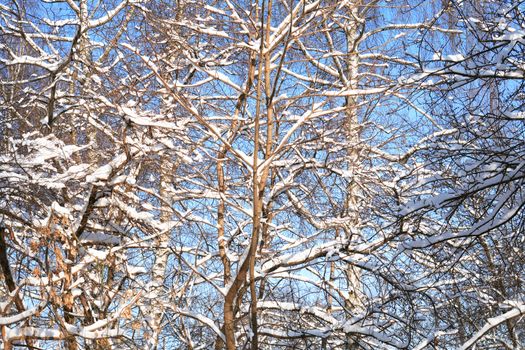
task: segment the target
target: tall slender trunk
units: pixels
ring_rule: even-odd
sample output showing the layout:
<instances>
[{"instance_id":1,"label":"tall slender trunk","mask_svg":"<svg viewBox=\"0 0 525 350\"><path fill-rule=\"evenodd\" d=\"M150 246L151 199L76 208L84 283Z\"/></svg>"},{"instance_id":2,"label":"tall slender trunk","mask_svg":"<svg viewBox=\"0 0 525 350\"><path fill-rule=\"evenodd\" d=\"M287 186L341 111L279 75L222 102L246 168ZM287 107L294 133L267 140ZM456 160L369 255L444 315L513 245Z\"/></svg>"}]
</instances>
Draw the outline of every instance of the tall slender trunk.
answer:
<instances>
[{"instance_id":1,"label":"tall slender trunk","mask_svg":"<svg viewBox=\"0 0 525 350\"><path fill-rule=\"evenodd\" d=\"M358 114L358 102L355 97L351 96L346 98L345 125L345 133L346 141L348 146L347 151L348 170L354 175L347 187L346 199L344 212L350 219L350 228L345 230L347 242L351 244L360 240L361 236L360 228L361 224L360 215L361 206L360 199L361 195L357 175L361 166L360 161L360 128ZM349 5L349 15L353 20L346 30L347 48L347 88L355 91L358 87L359 59L358 52L359 28L360 24L358 20L360 17L359 8L361 1L359 0ZM346 271L347 284L348 288L348 297L345 303L347 310L353 313L360 312L363 308L361 296L362 291L361 280L361 273L355 266L349 265ZM347 349L358 349L358 343L354 336L347 336Z\"/></svg>"},{"instance_id":2,"label":"tall slender trunk","mask_svg":"<svg viewBox=\"0 0 525 350\"><path fill-rule=\"evenodd\" d=\"M219 253L224 270L224 285L227 286L230 282L232 277L231 268L231 263L228 257L228 248L225 233L226 202L227 190L226 180L224 172L224 165L228 148L224 144L220 149L217 156L217 172L219 199L219 204L217 212L217 226ZM230 129L230 135L227 141L231 144L235 138L237 133L238 119L241 112L244 107L248 95L253 85L256 61L253 54L249 57L248 66L248 76L243 91L238 98L236 104L233 118ZM224 317L224 324L223 331L226 335L226 323L231 324L233 315L225 312ZM216 338L215 349L222 349L224 345L223 340L219 337ZM233 305L228 305L228 309L233 310ZM225 311L226 309L226 301L225 303ZM230 332L227 336L231 336Z\"/></svg>"},{"instance_id":3,"label":"tall slender trunk","mask_svg":"<svg viewBox=\"0 0 525 350\"><path fill-rule=\"evenodd\" d=\"M258 343L257 294L255 280L255 263L261 230L261 219L263 208L263 197L269 172L268 165L261 173L259 170L258 158L262 91L258 89L256 112L255 132L253 166L254 171L253 182L253 229L251 243L253 247L253 253L250 257L250 289L251 303L250 307L251 315L251 328L252 332L251 349L258 350ZM269 52L264 53L264 48L270 47L271 22L272 18L272 0L268 0L266 14L266 26L264 30L264 39L261 35L261 41L265 43L262 48L261 59L264 60L264 94L266 98L266 140L264 152L266 158L271 157L273 134L273 109L271 77L271 58ZM259 79L263 79L260 73Z\"/></svg>"},{"instance_id":4,"label":"tall slender trunk","mask_svg":"<svg viewBox=\"0 0 525 350\"><path fill-rule=\"evenodd\" d=\"M264 50L266 42L269 38L269 34L265 35L261 32L260 41L258 71L259 72L256 93L256 108L255 115L253 160L252 173L253 177L252 182L252 188L253 198L252 205L253 209L252 220L252 233L246 257L240 264L237 274L230 285L225 298L224 309L224 332L226 340L226 350L232 350L236 349L235 329L235 310L234 305L242 296L240 292L244 284L249 272L250 280L249 286L251 298L250 311L250 323L252 331L251 345L251 349L258 349L257 320L257 295L255 285L255 263L260 232L262 204L262 199L261 195L264 191L264 186L267 174L263 174L259 177L258 166L259 168L258 160L260 136L260 128L263 92L263 77L261 73L266 68L270 66L264 62L270 59L269 56L265 57ZM266 5L263 1L261 12L261 30L268 33L271 29L270 24L265 26L265 13L267 13L268 19L271 8L271 0L268 12L265 12ZM268 72L266 78L270 77Z\"/></svg>"},{"instance_id":5,"label":"tall slender trunk","mask_svg":"<svg viewBox=\"0 0 525 350\"><path fill-rule=\"evenodd\" d=\"M170 238L169 222L171 218L171 206L167 200L164 184L169 182L172 171L167 171L170 167L170 160L165 157L161 158L159 190L159 195L163 200L160 216L162 223L168 223L168 225L164 225L164 232L158 236L155 241L157 247L152 272L153 287L158 293L162 288L164 284L170 252L169 246ZM148 348L152 350L158 348L159 338L162 331L162 320L165 310L161 297L151 301L151 319L150 326L152 329L152 334L148 341Z\"/></svg>"}]
</instances>

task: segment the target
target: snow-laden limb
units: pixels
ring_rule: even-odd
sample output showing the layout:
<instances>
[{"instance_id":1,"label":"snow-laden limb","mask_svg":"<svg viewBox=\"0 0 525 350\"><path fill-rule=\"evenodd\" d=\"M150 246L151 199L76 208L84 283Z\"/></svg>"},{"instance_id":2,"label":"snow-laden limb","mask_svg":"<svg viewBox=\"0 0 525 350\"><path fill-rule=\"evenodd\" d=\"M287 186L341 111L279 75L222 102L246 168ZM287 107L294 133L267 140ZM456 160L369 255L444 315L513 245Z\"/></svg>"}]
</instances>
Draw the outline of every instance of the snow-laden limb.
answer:
<instances>
[{"instance_id":1,"label":"snow-laden limb","mask_svg":"<svg viewBox=\"0 0 525 350\"><path fill-rule=\"evenodd\" d=\"M112 235L102 233L98 233L84 232L79 238L82 243L90 244L111 245L120 245L122 241L123 240L119 237Z\"/></svg>"},{"instance_id":2,"label":"snow-laden limb","mask_svg":"<svg viewBox=\"0 0 525 350\"><path fill-rule=\"evenodd\" d=\"M42 310L43 306L45 306L45 301L44 303L40 305L30 309L24 311L15 315L11 316L0 317L0 326L10 325L11 324L18 323L30 317L35 314L36 314Z\"/></svg>"},{"instance_id":3,"label":"snow-laden limb","mask_svg":"<svg viewBox=\"0 0 525 350\"><path fill-rule=\"evenodd\" d=\"M435 235L426 238L410 241L403 244L402 249L418 249L432 246L442 242L454 239L467 238L482 235L491 230L494 230L510 221L525 205L525 201L519 197L520 203L508 209L503 209L507 204L506 200L515 194L511 192L500 198L498 198L500 204L494 208L494 214L489 215L484 219L474 225L470 228L456 233L446 233L439 235Z\"/></svg>"},{"instance_id":4,"label":"snow-laden limb","mask_svg":"<svg viewBox=\"0 0 525 350\"><path fill-rule=\"evenodd\" d=\"M58 329L31 327L16 327L7 329L5 339L9 341L24 339L28 338L30 339L53 340L63 340L72 335L76 335L88 339L95 339L114 338L123 335L123 331L120 329L111 329L91 332L81 328L72 327L68 327L66 333Z\"/></svg>"},{"instance_id":5,"label":"snow-laden limb","mask_svg":"<svg viewBox=\"0 0 525 350\"><path fill-rule=\"evenodd\" d=\"M346 333L353 333L370 336L376 339L382 343L401 349L402 348L406 348L407 344L404 342L400 342L396 340L392 337L386 334L377 331L370 327L363 327L349 322L343 326L343 331Z\"/></svg>"},{"instance_id":6,"label":"snow-laden limb","mask_svg":"<svg viewBox=\"0 0 525 350\"><path fill-rule=\"evenodd\" d=\"M88 28L96 28L101 26L111 21L116 16L127 6L130 4L133 4L137 0L124 0L119 3L112 9L102 16L96 19L90 19L88 23Z\"/></svg>"},{"instance_id":7,"label":"snow-laden limb","mask_svg":"<svg viewBox=\"0 0 525 350\"><path fill-rule=\"evenodd\" d=\"M180 309L178 308L173 311L182 315L187 316L200 322L208 327L213 330L214 333L222 339L224 340L225 338L223 333L212 320L203 315L186 310Z\"/></svg>"},{"instance_id":8,"label":"snow-laden limb","mask_svg":"<svg viewBox=\"0 0 525 350\"><path fill-rule=\"evenodd\" d=\"M16 327L7 329L5 339L10 341L27 338L35 338L47 340L48 339L57 340L64 339L67 335L61 331L57 329L46 328L26 327Z\"/></svg>"},{"instance_id":9,"label":"snow-laden limb","mask_svg":"<svg viewBox=\"0 0 525 350\"><path fill-rule=\"evenodd\" d=\"M416 345L413 350L422 350L429 346L433 343L439 342L439 338L442 336L453 335L457 333L457 329L452 331L438 331L430 335L425 339L420 342L420 343Z\"/></svg>"},{"instance_id":10,"label":"snow-laden limb","mask_svg":"<svg viewBox=\"0 0 525 350\"><path fill-rule=\"evenodd\" d=\"M324 309L317 307L309 307L294 303L284 302L267 302L260 302L260 307L263 312L271 313L269 310L295 311L302 317L309 315L323 321L324 325L316 328L303 328L299 325L293 323L281 329L267 327L261 329L261 333L274 337L283 339L308 337L317 338L328 338L340 333L365 336L369 337L388 348L397 349L406 348L406 344L397 340L390 334L380 331L374 325L363 326L358 324L363 320L358 318L342 321L337 320L335 317Z\"/></svg>"},{"instance_id":11,"label":"snow-laden limb","mask_svg":"<svg viewBox=\"0 0 525 350\"><path fill-rule=\"evenodd\" d=\"M307 263L320 257L323 257L332 252L342 249L342 245L341 242L334 241L322 245L316 246L312 248L308 248L303 251L295 253L291 253L274 258L273 258L266 262L261 266L261 270L266 273L270 273L279 269L283 267L289 267L293 266Z\"/></svg>"},{"instance_id":12,"label":"snow-laden limb","mask_svg":"<svg viewBox=\"0 0 525 350\"><path fill-rule=\"evenodd\" d=\"M513 306L511 310L503 314L487 319L485 324L466 342L459 347L460 350L466 350L472 347L479 341L489 332L503 323L507 321L520 316L525 313L525 304L517 302L513 303L509 303Z\"/></svg>"}]
</instances>

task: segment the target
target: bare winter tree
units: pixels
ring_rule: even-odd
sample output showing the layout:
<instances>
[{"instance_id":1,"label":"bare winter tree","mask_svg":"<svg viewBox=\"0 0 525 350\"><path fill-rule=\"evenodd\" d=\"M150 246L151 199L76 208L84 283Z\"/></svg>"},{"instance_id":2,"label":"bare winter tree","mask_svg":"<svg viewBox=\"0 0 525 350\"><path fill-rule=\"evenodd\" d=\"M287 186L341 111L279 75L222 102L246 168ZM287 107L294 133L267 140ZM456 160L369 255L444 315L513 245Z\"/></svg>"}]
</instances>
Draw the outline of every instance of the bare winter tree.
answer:
<instances>
[{"instance_id":1,"label":"bare winter tree","mask_svg":"<svg viewBox=\"0 0 525 350\"><path fill-rule=\"evenodd\" d=\"M193 256L186 251L173 252L173 269L186 270L195 292L184 295L187 305L182 309L175 300L166 303L170 308L168 317L187 327L209 327L215 337L190 331L185 343L220 348L281 346L346 348L383 346L406 347L409 332L403 333L416 318L405 321L405 314L394 317L397 302L417 305L399 280L404 272L379 257L395 247L399 231L386 224L397 219L396 213L386 210L395 187L388 181L395 176L395 166L405 161L400 152L392 154L387 151L397 143L397 133L403 132L403 113L407 110L420 111L416 105L407 106L412 83L399 84L396 79L404 74L416 74L417 60L397 57L395 40L422 30L457 32L428 22L396 23L378 10L379 2L351 2L345 3L301 2L270 2L260 4L233 3L179 6L155 19L156 31L163 34L151 42L158 50L143 52L131 43L125 46L149 65L149 74L156 76L167 101L193 118L190 127L196 157L191 179L181 172L165 192L192 213L184 218L183 230L177 238L194 240L196 231L206 247ZM180 295L175 286L166 286L165 294ZM416 48L416 42L411 38L404 42ZM384 322L390 322L388 328L376 327ZM209 304L202 305L203 294ZM398 297L390 298L389 293L397 293ZM376 48L382 41L386 48Z\"/></svg>"},{"instance_id":2,"label":"bare winter tree","mask_svg":"<svg viewBox=\"0 0 525 350\"><path fill-rule=\"evenodd\" d=\"M64 2L23 3L11 2L1 5L2 65L2 105L1 206L2 224L1 257L6 294L2 294L2 345L7 349L24 343L30 347L54 347L61 343L67 349L122 347L132 346L135 332L147 329L140 337L143 341L156 330L154 321L137 321L155 300L155 271L145 270L155 259L147 250L155 251L159 247L154 243L175 225L162 211L170 201L162 197L158 182L160 159L183 159L175 155L186 137L182 123L162 114L159 108L137 108L155 103L153 94L147 92L151 82L140 80L142 69L131 59L127 59L119 46L124 38L139 34L135 28L127 34L129 28L144 21L135 4L126 1L100 4L68 1Z\"/></svg>"},{"instance_id":3,"label":"bare winter tree","mask_svg":"<svg viewBox=\"0 0 525 350\"><path fill-rule=\"evenodd\" d=\"M448 17L441 18L462 31L460 35L424 41L421 47L419 59L422 69L418 77L425 92L418 101L430 109L443 130L427 140L426 144L414 153L414 163L419 169L400 177L401 193L405 191L401 213L403 231L408 235L400 250L413 256L421 268L432 267L432 272L426 271L421 276L422 280L430 280L436 288L428 293L435 303L436 323L439 327L435 340L444 347L473 348L521 348L524 341L522 331L523 298L521 290L523 275L523 255L519 247L523 231L523 115L524 41L523 3L517 1L487 2L449 2Z\"/></svg>"}]
</instances>

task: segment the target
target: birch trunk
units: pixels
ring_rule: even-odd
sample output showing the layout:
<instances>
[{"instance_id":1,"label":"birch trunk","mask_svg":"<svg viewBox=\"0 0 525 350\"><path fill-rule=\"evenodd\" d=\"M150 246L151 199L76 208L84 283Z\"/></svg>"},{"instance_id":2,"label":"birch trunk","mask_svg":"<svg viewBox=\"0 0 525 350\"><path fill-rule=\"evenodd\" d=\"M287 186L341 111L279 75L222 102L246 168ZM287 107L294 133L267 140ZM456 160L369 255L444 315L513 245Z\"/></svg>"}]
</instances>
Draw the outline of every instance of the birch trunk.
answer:
<instances>
[{"instance_id":1,"label":"birch trunk","mask_svg":"<svg viewBox=\"0 0 525 350\"><path fill-rule=\"evenodd\" d=\"M346 142L348 146L347 153L348 169L353 176L348 185L347 190L344 212L350 219L350 228L345 229L346 239L349 244L357 243L361 238L362 234L360 230L361 223L360 216L361 205L360 201L361 195L361 190L358 183L358 177L360 166L360 127L358 115L358 103L355 97L351 96L346 98L345 125ZM349 15L351 19L351 24L346 28L347 50L347 88L351 90L358 90L359 68L358 45L359 44L360 12L361 1L354 1L349 6ZM348 288L348 298L345 304L347 310L353 313L359 313L363 310L362 297L361 272L355 266L349 265L346 271L347 284ZM356 337L351 336L347 336L347 349L358 349L359 347Z\"/></svg>"},{"instance_id":2,"label":"birch trunk","mask_svg":"<svg viewBox=\"0 0 525 350\"><path fill-rule=\"evenodd\" d=\"M171 216L171 206L165 191L165 184L170 181L170 176L165 169L171 169L169 160L164 157L161 161L160 172L159 192L160 198L164 199L161 209L161 222L166 224L162 233L158 235L155 242L157 247L152 272L152 286L157 296L162 289L164 284L170 252L169 246L170 240L170 234L169 223ZM148 341L148 349L154 350L158 348L160 334L162 331L162 321L165 311L165 307L162 303L162 297L159 296L151 301L151 319L150 326L152 330L152 334Z\"/></svg>"}]
</instances>

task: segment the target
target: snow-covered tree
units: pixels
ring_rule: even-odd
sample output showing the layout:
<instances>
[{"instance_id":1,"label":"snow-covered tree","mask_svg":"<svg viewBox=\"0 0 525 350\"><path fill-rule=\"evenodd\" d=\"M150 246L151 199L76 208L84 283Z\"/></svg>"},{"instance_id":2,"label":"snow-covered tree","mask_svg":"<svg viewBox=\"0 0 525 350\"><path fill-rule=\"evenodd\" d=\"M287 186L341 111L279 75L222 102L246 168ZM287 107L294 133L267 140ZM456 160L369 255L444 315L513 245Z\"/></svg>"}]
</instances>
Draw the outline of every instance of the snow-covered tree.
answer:
<instances>
[{"instance_id":1,"label":"snow-covered tree","mask_svg":"<svg viewBox=\"0 0 525 350\"><path fill-rule=\"evenodd\" d=\"M400 250L413 256L427 270L420 278L432 280L435 289L428 294L435 302L436 323L440 328L443 347L475 348L521 348L525 339L522 334L523 294L521 283L523 276L523 255L519 247L523 239L523 145L523 93L525 34L523 16L524 4L519 1L451 1L449 7L447 21L462 33L429 39L421 47L419 58L421 69L417 77L425 91L418 99L436 118L436 123L443 129L427 139L424 146L413 152L413 167L400 178L402 204L400 214L403 231L408 235Z\"/></svg>"},{"instance_id":2,"label":"snow-covered tree","mask_svg":"<svg viewBox=\"0 0 525 350\"><path fill-rule=\"evenodd\" d=\"M112 1L68 0L64 1L0 1L0 292L0 323L3 349L18 347L82 349L132 348L163 349L410 349L488 346L515 348L523 346L520 318L524 310L521 281L524 262L520 247L522 235L524 20L520 1L301 0L225 1L191 0Z\"/></svg>"}]
</instances>

